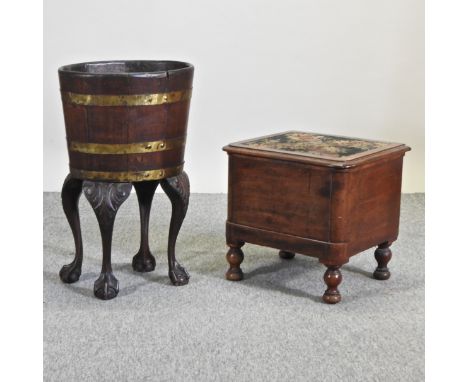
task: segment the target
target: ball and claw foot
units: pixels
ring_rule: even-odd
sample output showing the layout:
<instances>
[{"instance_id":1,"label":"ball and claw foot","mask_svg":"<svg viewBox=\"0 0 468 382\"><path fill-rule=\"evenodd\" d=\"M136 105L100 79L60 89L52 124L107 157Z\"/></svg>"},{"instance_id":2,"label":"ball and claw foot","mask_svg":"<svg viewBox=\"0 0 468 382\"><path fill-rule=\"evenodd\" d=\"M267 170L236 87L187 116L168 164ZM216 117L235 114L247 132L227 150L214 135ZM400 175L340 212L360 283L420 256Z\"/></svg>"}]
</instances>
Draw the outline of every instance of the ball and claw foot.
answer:
<instances>
[{"instance_id":1,"label":"ball and claw foot","mask_svg":"<svg viewBox=\"0 0 468 382\"><path fill-rule=\"evenodd\" d=\"M60 271L59 274L60 278L62 282L70 284L78 281L81 275L81 267L76 265L73 261L72 263L63 266Z\"/></svg>"},{"instance_id":2,"label":"ball and claw foot","mask_svg":"<svg viewBox=\"0 0 468 382\"><path fill-rule=\"evenodd\" d=\"M373 274L374 279L381 280L387 280L390 278L391 274L387 266L388 262L392 259L392 253L389 247L389 244L385 243L380 245L379 245L374 254L375 258L377 261L378 265Z\"/></svg>"},{"instance_id":3,"label":"ball and claw foot","mask_svg":"<svg viewBox=\"0 0 468 382\"><path fill-rule=\"evenodd\" d=\"M226 279L230 281L239 281L243 279L244 275L240 265L244 259L244 255L240 247L230 247L227 253L226 258L230 266L228 270L225 275Z\"/></svg>"},{"instance_id":4,"label":"ball and claw foot","mask_svg":"<svg viewBox=\"0 0 468 382\"><path fill-rule=\"evenodd\" d=\"M154 270L156 265L156 261L153 255L150 253L145 254L145 255L140 251L133 257L132 262L132 267L134 271L139 272L150 272Z\"/></svg>"},{"instance_id":5,"label":"ball and claw foot","mask_svg":"<svg viewBox=\"0 0 468 382\"><path fill-rule=\"evenodd\" d=\"M333 266L328 268L324 275L324 280L328 288L325 292L322 298L325 303L330 304L335 304L341 301L341 295L338 289L338 285L342 282L342 276L339 267Z\"/></svg>"},{"instance_id":6,"label":"ball and claw foot","mask_svg":"<svg viewBox=\"0 0 468 382\"><path fill-rule=\"evenodd\" d=\"M169 277L173 285L178 286L182 286L188 284L190 277L189 273L178 263L175 263L175 266L170 269L169 272Z\"/></svg>"},{"instance_id":7,"label":"ball and claw foot","mask_svg":"<svg viewBox=\"0 0 468 382\"><path fill-rule=\"evenodd\" d=\"M109 300L115 298L119 292L119 282L112 273L101 273L99 277L94 284L94 295L98 298L102 300Z\"/></svg>"},{"instance_id":8,"label":"ball and claw foot","mask_svg":"<svg viewBox=\"0 0 468 382\"><path fill-rule=\"evenodd\" d=\"M287 251L285 251L281 250L280 252L279 250L279 257L283 259L290 260L294 258L295 257L295 253Z\"/></svg>"}]
</instances>

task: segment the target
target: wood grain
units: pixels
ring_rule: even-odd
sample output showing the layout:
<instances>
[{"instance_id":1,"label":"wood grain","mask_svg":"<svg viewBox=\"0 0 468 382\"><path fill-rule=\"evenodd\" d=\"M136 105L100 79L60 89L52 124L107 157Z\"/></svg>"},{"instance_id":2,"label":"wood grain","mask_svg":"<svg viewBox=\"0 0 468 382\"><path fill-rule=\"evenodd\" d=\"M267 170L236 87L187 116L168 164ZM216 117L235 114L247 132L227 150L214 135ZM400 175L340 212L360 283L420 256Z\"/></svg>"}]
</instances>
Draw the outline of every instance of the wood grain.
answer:
<instances>
[{"instance_id":1,"label":"wood grain","mask_svg":"<svg viewBox=\"0 0 468 382\"><path fill-rule=\"evenodd\" d=\"M134 61L125 62L89 63L70 65L59 69L59 74L66 131L68 142L108 144L128 144L186 137L190 104L190 100L158 105L142 106L99 106L71 104L66 96L68 92L93 95L115 95L154 94L192 89L193 65L178 62ZM98 153L80 153L69 150L69 163L71 169L90 171L120 172L153 170L163 168L173 168L184 164L184 146L155 153L103 155ZM127 71L144 69L161 71L158 72L136 73Z\"/></svg>"},{"instance_id":2,"label":"wood grain","mask_svg":"<svg viewBox=\"0 0 468 382\"><path fill-rule=\"evenodd\" d=\"M374 246L379 246L376 255L378 266L373 276L381 280L390 277L387 265L392 253L387 247L398 238L403 157L410 148L402 144L397 144L391 148L361 156L356 159L339 161L232 146L223 147L229 155L228 213L226 225L226 241L230 248L227 257L230 267L226 278L238 280L242 279L240 248L244 242L275 248L285 253L297 253L318 258L327 268L324 278L328 288L323 297L325 303L338 303L342 298L337 288L342 278L339 268L349 261L350 257Z\"/></svg>"}]
</instances>

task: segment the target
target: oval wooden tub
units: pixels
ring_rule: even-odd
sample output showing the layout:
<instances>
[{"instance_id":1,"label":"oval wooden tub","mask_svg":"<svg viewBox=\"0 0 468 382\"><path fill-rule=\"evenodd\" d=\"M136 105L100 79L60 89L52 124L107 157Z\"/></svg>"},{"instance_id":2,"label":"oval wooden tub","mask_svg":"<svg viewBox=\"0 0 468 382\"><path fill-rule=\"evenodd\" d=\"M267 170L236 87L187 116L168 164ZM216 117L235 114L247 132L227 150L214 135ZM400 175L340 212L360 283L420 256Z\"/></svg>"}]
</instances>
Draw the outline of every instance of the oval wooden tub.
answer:
<instances>
[{"instance_id":1,"label":"oval wooden tub","mask_svg":"<svg viewBox=\"0 0 468 382\"><path fill-rule=\"evenodd\" d=\"M176 61L104 61L73 64L59 68L59 75L65 122L71 175L75 178L119 182L132 182L159 179L176 176L182 172L184 161L184 153L194 68L192 64Z\"/></svg>"}]
</instances>

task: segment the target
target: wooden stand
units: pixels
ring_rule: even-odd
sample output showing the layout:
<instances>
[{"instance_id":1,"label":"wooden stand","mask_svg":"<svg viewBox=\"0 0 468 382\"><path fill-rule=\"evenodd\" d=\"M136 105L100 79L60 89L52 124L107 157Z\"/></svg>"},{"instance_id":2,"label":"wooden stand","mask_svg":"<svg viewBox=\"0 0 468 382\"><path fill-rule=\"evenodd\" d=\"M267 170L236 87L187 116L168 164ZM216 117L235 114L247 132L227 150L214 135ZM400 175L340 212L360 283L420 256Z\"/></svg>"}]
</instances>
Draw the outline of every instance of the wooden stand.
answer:
<instances>
[{"instance_id":1,"label":"wooden stand","mask_svg":"<svg viewBox=\"0 0 468 382\"><path fill-rule=\"evenodd\" d=\"M119 291L119 284L112 271L111 257L112 234L115 217L120 206L129 196L132 187L132 183L103 182L77 179L68 174L62 189L62 205L73 234L75 245L75 257L71 264L63 266L60 272L60 279L66 283L74 283L80 279L83 256L82 241L78 205L79 198L83 190L96 215L101 232L103 253L103 259L101 273L94 286L94 293L97 298L104 300L108 300L116 297ZM172 204L172 215L168 243L169 276L172 284L178 286L187 284L190 276L182 266L177 262L175 254L175 247L178 234L186 214L189 202L190 189L188 175L184 172L176 176L160 180L133 183L139 201L141 228L141 237L140 248L137 254L133 257L132 266L135 271L142 272L149 272L155 269L156 261L149 248L148 239L148 229L151 204L157 186L160 182L163 189L170 199Z\"/></svg>"}]
</instances>

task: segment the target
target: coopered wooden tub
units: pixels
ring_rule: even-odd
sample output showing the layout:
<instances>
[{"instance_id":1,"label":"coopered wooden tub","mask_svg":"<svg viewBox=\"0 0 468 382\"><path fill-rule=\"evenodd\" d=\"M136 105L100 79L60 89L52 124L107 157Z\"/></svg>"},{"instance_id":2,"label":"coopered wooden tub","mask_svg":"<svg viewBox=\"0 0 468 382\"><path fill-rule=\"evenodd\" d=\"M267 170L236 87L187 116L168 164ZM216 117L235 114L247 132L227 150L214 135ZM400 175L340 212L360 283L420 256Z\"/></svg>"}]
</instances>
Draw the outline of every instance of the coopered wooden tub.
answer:
<instances>
[{"instance_id":1,"label":"coopered wooden tub","mask_svg":"<svg viewBox=\"0 0 468 382\"><path fill-rule=\"evenodd\" d=\"M78 201L82 190L96 213L101 231L103 248L103 260L101 274L94 286L94 293L98 298L106 300L116 297L119 290L118 282L112 272L111 259L111 247L113 224L118 208L128 198L133 184L138 197L141 223L141 242L139 251L133 258L132 265L135 271L146 272L154 270L156 262L149 249L148 240L148 228L150 209L154 193L159 183L172 201L172 214L168 243L169 277L174 285L186 285L190 276L175 259L175 243L188 207L189 195L189 179L183 170L185 146L194 67L189 63L174 61L102 61L68 65L59 68L59 75L68 147L70 172L64 183L62 191L62 203L74 236L76 252L74 261L61 269L60 276L63 282L74 283L80 278L83 255L78 206Z\"/></svg>"},{"instance_id":2,"label":"coopered wooden tub","mask_svg":"<svg viewBox=\"0 0 468 382\"><path fill-rule=\"evenodd\" d=\"M70 173L77 178L128 182L160 179L181 173L184 161L184 151L194 68L191 64L174 61L113 61L76 64L60 67L59 74L69 154Z\"/></svg>"}]
</instances>

